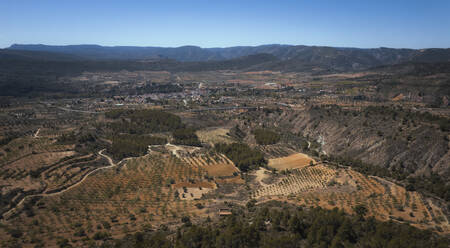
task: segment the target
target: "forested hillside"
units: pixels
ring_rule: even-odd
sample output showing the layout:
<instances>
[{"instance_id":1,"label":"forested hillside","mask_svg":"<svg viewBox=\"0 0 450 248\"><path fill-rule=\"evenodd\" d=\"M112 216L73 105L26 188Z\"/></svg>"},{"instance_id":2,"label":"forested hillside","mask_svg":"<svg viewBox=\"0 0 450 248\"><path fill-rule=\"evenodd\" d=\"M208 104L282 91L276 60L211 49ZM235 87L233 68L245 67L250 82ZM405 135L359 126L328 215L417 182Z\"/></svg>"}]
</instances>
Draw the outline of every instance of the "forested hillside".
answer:
<instances>
[{"instance_id":1,"label":"forested hillside","mask_svg":"<svg viewBox=\"0 0 450 248\"><path fill-rule=\"evenodd\" d=\"M256 207L249 201L247 209L237 210L235 215L221 220L216 223L209 220L200 223L192 224L189 218L183 218L183 226L173 231L164 230L160 228L157 232L142 232L131 235L121 240L107 241L103 247L250 247L384 247L389 248L412 247L430 247L443 248L448 246L448 239L435 236L431 233L393 222L383 223L370 218L364 218L365 212L364 207L358 207L358 214L354 216L348 216L336 209L331 211L318 208L312 209L293 208L287 204L282 204L274 202Z\"/></svg>"}]
</instances>

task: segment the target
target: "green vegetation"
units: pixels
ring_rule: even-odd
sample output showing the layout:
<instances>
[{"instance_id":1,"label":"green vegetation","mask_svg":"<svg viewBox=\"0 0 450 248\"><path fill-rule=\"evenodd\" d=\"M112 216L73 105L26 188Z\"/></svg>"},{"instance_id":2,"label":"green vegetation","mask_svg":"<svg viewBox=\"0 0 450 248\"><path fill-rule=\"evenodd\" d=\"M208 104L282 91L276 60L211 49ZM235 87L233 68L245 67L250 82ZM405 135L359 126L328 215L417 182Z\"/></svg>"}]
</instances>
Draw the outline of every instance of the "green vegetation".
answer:
<instances>
[{"instance_id":1,"label":"green vegetation","mask_svg":"<svg viewBox=\"0 0 450 248\"><path fill-rule=\"evenodd\" d=\"M112 148L111 151L116 159L132 156L140 156L146 153L148 145L158 145L167 143L167 139L163 138L150 136L144 136L151 133L162 132L172 132L174 140L173 143L181 145L202 146L193 128L188 128L182 123L181 118L173 114L158 110L139 110L117 109L105 113L106 117L113 120L109 125L114 135Z\"/></svg>"},{"instance_id":2,"label":"green vegetation","mask_svg":"<svg viewBox=\"0 0 450 248\"><path fill-rule=\"evenodd\" d=\"M254 135L257 143L261 145L267 145L274 144L280 141L280 135L277 133L267 129L257 129L253 131L253 133Z\"/></svg>"},{"instance_id":3,"label":"green vegetation","mask_svg":"<svg viewBox=\"0 0 450 248\"><path fill-rule=\"evenodd\" d=\"M229 144L219 143L215 145L216 151L225 154L228 158L232 160L239 169L244 172L249 170L258 168L259 166L263 166L267 164L267 162L264 158L263 154L260 152L251 148L247 144L239 143L235 143Z\"/></svg>"},{"instance_id":4,"label":"green vegetation","mask_svg":"<svg viewBox=\"0 0 450 248\"><path fill-rule=\"evenodd\" d=\"M425 191L433 194L447 201L450 201L450 186L437 174L433 173L428 177L410 177L405 173L398 170L391 170L387 168L379 166L368 164L356 159L352 159L348 157L334 156L326 156L322 155L320 159L327 160L346 166L351 166L355 170L363 174L368 175L373 175L375 176L392 178L401 181L406 180L406 189L410 191Z\"/></svg>"},{"instance_id":5,"label":"green vegetation","mask_svg":"<svg viewBox=\"0 0 450 248\"><path fill-rule=\"evenodd\" d=\"M21 136L20 135L20 134L16 132L12 132L14 133L5 133L3 138L2 136L0 139L0 146L6 145L11 141Z\"/></svg>"},{"instance_id":6,"label":"green vegetation","mask_svg":"<svg viewBox=\"0 0 450 248\"><path fill-rule=\"evenodd\" d=\"M450 119L442 116L434 115L428 112L420 113L422 112L414 112L408 109L404 109L401 107L394 108L385 106L369 106L364 109L364 114L367 116L377 115L390 116L395 120L399 119L405 119L411 121L427 122L428 123L438 125L442 132L446 132L450 131Z\"/></svg>"},{"instance_id":7,"label":"green vegetation","mask_svg":"<svg viewBox=\"0 0 450 248\"><path fill-rule=\"evenodd\" d=\"M197 146L201 146L201 143L198 138L193 128L181 128L183 129L178 129L174 131L173 132L174 144L183 145Z\"/></svg>"},{"instance_id":8,"label":"green vegetation","mask_svg":"<svg viewBox=\"0 0 450 248\"><path fill-rule=\"evenodd\" d=\"M105 247L247 247L375 247L399 248L404 247L448 247L449 240L444 238L433 235L431 231L424 231L405 224L390 222L379 222L372 218L365 219L358 216L348 216L343 212L336 209L330 211L318 208L308 210L288 208L286 207L280 208L280 203L271 202L268 206L263 207L251 212L235 211L235 215L221 220L217 223L206 222L199 225L194 225L189 222L176 230L176 234L166 231L162 231L142 233L137 233L133 236L129 236L121 240L110 241Z\"/></svg>"},{"instance_id":9,"label":"green vegetation","mask_svg":"<svg viewBox=\"0 0 450 248\"><path fill-rule=\"evenodd\" d=\"M122 135L118 135L113 137L112 141L113 141L111 148L111 152L115 159L119 160L123 158L140 156L144 155L147 151L149 145L161 145L167 143L167 141L165 138L159 137L139 135L134 135L124 134Z\"/></svg>"},{"instance_id":10,"label":"green vegetation","mask_svg":"<svg viewBox=\"0 0 450 248\"><path fill-rule=\"evenodd\" d=\"M433 173L428 177L420 176L422 177L408 177L407 182L406 189L411 191L418 190L424 190L434 194L442 198L448 202L450 201L450 185L437 174Z\"/></svg>"},{"instance_id":11,"label":"green vegetation","mask_svg":"<svg viewBox=\"0 0 450 248\"><path fill-rule=\"evenodd\" d=\"M244 138L246 135L246 133L240 129L238 125L235 125L234 127L230 129L229 135L232 137L234 137L240 140Z\"/></svg>"},{"instance_id":12,"label":"green vegetation","mask_svg":"<svg viewBox=\"0 0 450 248\"><path fill-rule=\"evenodd\" d=\"M93 151L93 150L97 150L105 147L105 144L99 138L96 131L90 130L86 129L88 128L82 128L79 130L63 134L57 138L57 144L63 144L67 145L72 144L76 144L75 149L77 152L84 153L89 153Z\"/></svg>"},{"instance_id":13,"label":"green vegetation","mask_svg":"<svg viewBox=\"0 0 450 248\"><path fill-rule=\"evenodd\" d=\"M135 110L119 109L115 110L112 110L104 114L106 117L112 119L117 120L109 125L115 133L143 134L148 133L162 132L173 131L177 129L184 128L184 125L181 121L180 117L173 114L158 110Z\"/></svg>"}]
</instances>

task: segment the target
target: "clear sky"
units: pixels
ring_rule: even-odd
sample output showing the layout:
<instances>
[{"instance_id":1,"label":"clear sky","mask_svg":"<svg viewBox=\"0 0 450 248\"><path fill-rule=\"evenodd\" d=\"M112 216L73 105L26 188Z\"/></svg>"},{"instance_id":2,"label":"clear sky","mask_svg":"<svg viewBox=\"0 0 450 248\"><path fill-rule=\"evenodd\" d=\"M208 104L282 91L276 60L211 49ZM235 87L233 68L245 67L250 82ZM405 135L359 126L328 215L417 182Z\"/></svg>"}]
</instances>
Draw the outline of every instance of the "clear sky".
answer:
<instances>
[{"instance_id":1,"label":"clear sky","mask_svg":"<svg viewBox=\"0 0 450 248\"><path fill-rule=\"evenodd\" d=\"M195 45L203 47L222 47L242 45L279 44L308 45L319 45L349 47L404 47L409 48L450 47L450 0L328 0L281 0L277 1L257 0L182 0L148 1L125 0L121 1L109 0L0 0L0 47L7 47L14 43L27 44L46 44L53 45L84 44L150 46L161 46L170 47L186 45Z\"/></svg>"}]
</instances>

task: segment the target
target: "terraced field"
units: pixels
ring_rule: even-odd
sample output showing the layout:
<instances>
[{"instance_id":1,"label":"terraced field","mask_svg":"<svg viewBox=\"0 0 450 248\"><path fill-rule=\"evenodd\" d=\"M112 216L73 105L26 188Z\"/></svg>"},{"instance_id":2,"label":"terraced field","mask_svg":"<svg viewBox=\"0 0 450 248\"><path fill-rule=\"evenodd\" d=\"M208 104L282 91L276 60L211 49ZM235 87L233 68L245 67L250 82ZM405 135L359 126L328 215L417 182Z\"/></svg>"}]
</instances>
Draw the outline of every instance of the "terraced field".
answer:
<instances>
[{"instance_id":1,"label":"terraced field","mask_svg":"<svg viewBox=\"0 0 450 248\"><path fill-rule=\"evenodd\" d=\"M182 160L196 168L200 168L206 171L209 176L216 177L228 177L235 176L240 170L235 166L233 162L224 155L219 153L203 154L197 153L199 154L193 154L182 157Z\"/></svg>"},{"instance_id":2,"label":"terraced field","mask_svg":"<svg viewBox=\"0 0 450 248\"><path fill-rule=\"evenodd\" d=\"M21 223L16 227L25 231L30 238L37 233L44 239L50 239L55 236L64 237L77 237L79 242L88 233L103 231L113 236L117 235L122 236L128 233L140 230L151 223L164 223L172 221L178 221L180 217L186 215L190 216L205 215L206 209L200 210L195 204L205 204L206 200L192 200L201 198L201 195L215 188L214 182L205 180L206 171L200 166L193 166L168 153L154 153L148 155L128 160L118 167L98 172L88 177L78 186L60 195L42 198L31 208L32 216L28 215L24 212L19 215L9 219L7 223ZM0 238L3 233L0 229ZM38 226L32 225L39 222Z\"/></svg>"},{"instance_id":3,"label":"terraced field","mask_svg":"<svg viewBox=\"0 0 450 248\"><path fill-rule=\"evenodd\" d=\"M0 207L0 212L2 215L14 207L27 195L52 192L69 186L80 180L83 176L99 166L101 166L106 163L96 154L85 155L76 153L73 149L74 145L65 145L56 143L55 141L46 137L35 137L31 136L13 140L7 145L2 147L5 155L0 158L0 187L2 188L0 195L4 200Z\"/></svg>"},{"instance_id":4,"label":"terraced field","mask_svg":"<svg viewBox=\"0 0 450 248\"><path fill-rule=\"evenodd\" d=\"M407 192L404 188L389 182L373 178L366 177L354 171L346 172L353 177L357 185L357 190L346 192L339 191L333 192L325 192L305 193L298 195L296 199L301 203L309 205L314 204L330 209L336 207L343 209L349 213L353 213L353 206L360 204L366 206L368 210L368 215L384 221L392 220L401 222L405 222L421 228L435 228L436 231L449 234L450 230L448 220L441 208L434 204L430 199L426 199L420 194L416 192Z\"/></svg>"},{"instance_id":5,"label":"terraced field","mask_svg":"<svg viewBox=\"0 0 450 248\"><path fill-rule=\"evenodd\" d=\"M31 155L53 152L70 151L74 149L74 145L70 145L56 144L54 140L46 138L22 137L24 138L19 138L12 141L0 150L2 156L0 156L0 166L2 167Z\"/></svg>"},{"instance_id":6,"label":"terraced field","mask_svg":"<svg viewBox=\"0 0 450 248\"><path fill-rule=\"evenodd\" d=\"M264 153L265 157L270 160L271 159L277 159L281 157L286 157L294 154L297 153L295 150L290 148L283 145L279 145L275 144L277 145L266 145L264 146L260 145L256 147L257 149L263 153Z\"/></svg>"},{"instance_id":7,"label":"terraced field","mask_svg":"<svg viewBox=\"0 0 450 248\"><path fill-rule=\"evenodd\" d=\"M299 193L304 191L318 189L327 187L328 182L332 179L335 174L335 171L326 167L322 165L318 165L316 166L311 166L300 169L292 170L292 174L291 174L284 178L278 183L268 185L257 190L252 193L252 198L258 198L266 196L275 196L277 195L286 196Z\"/></svg>"},{"instance_id":8,"label":"terraced field","mask_svg":"<svg viewBox=\"0 0 450 248\"><path fill-rule=\"evenodd\" d=\"M384 221L393 220L393 221L409 223L414 226L425 229L431 228L442 233L450 234L450 226L447 217L441 208L438 203L428 198L423 197L420 193L407 191L402 187L386 180L375 177L369 177L353 170L338 168L340 169L331 168L321 165L316 165L294 170L275 184L265 185L257 189L251 193L251 197L260 201L264 201L270 199L287 200L299 204L313 207L320 206L324 208L331 209L337 207L344 210L350 214L354 214L353 206L360 205L365 206L368 210L368 215Z\"/></svg>"}]
</instances>

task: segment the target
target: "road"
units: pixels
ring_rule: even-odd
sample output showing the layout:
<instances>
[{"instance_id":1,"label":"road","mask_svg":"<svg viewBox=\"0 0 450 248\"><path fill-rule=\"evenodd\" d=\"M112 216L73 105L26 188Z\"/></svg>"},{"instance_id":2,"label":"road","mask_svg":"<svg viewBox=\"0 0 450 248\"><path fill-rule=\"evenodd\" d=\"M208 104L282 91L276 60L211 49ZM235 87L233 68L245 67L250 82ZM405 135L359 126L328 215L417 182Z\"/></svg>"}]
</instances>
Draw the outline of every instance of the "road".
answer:
<instances>
[{"instance_id":1,"label":"road","mask_svg":"<svg viewBox=\"0 0 450 248\"><path fill-rule=\"evenodd\" d=\"M210 108L194 109L188 110L191 112L198 112L209 111L226 110L230 110L247 109L251 109L255 110L258 108L256 107L213 107L215 108Z\"/></svg>"},{"instance_id":2,"label":"road","mask_svg":"<svg viewBox=\"0 0 450 248\"><path fill-rule=\"evenodd\" d=\"M3 214L4 217L10 216L18 208L28 199L34 197L46 197L59 195L70 190L75 187L76 187L82 183L92 174L98 171L115 167L123 162L133 158L126 158L120 161L119 163L115 164L111 158L107 155L106 155L102 153L106 150L104 149L98 152L99 155L107 159L110 165L108 166L97 168L88 173L84 175L82 179L76 183L73 184L66 188L60 190L56 192L48 193L43 193L25 196L16 206Z\"/></svg>"},{"instance_id":3,"label":"road","mask_svg":"<svg viewBox=\"0 0 450 248\"><path fill-rule=\"evenodd\" d=\"M59 109L66 111L76 112L83 113L96 114L100 114L104 112L87 111L83 110L79 110L71 109L63 107L56 107Z\"/></svg>"}]
</instances>

